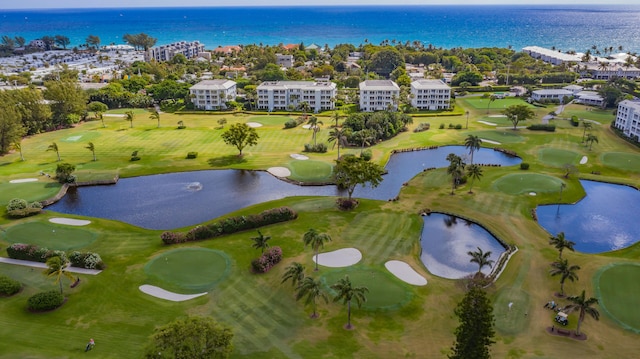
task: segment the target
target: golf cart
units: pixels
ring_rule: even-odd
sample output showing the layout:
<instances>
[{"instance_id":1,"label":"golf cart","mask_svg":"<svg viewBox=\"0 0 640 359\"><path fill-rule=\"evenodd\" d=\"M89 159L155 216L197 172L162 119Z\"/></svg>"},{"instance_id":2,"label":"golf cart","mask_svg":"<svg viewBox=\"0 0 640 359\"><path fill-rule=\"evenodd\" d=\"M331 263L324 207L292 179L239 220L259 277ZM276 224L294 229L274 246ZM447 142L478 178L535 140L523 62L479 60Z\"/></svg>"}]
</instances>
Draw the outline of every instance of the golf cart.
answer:
<instances>
[{"instance_id":1,"label":"golf cart","mask_svg":"<svg viewBox=\"0 0 640 359\"><path fill-rule=\"evenodd\" d=\"M568 323L568 316L566 313L562 312L558 312L555 318L555 321L560 324L564 326L566 326Z\"/></svg>"}]
</instances>

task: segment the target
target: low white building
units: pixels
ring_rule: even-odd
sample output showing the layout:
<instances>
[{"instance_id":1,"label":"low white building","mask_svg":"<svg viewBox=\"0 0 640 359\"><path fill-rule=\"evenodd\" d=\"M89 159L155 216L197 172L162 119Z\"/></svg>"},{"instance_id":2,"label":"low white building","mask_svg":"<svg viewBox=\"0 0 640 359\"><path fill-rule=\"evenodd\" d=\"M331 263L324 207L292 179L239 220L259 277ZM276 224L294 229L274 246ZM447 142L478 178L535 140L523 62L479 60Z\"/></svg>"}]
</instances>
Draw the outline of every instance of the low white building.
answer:
<instances>
[{"instance_id":1,"label":"low white building","mask_svg":"<svg viewBox=\"0 0 640 359\"><path fill-rule=\"evenodd\" d=\"M580 64L579 68L581 76L589 76L594 79L608 80L615 77L618 78L622 78L633 79L640 78L640 69L634 66L627 66L623 64L611 61L602 61L598 63L584 63Z\"/></svg>"},{"instance_id":2,"label":"low white building","mask_svg":"<svg viewBox=\"0 0 640 359\"><path fill-rule=\"evenodd\" d=\"M450 106L451 92L451 88L441 80L422 79L411 82L411 93L413 96L411 103L412 107L422 110L439 110L448 109Z\"/></svg>"},{"instance_id":3,"label":"low white building","mask_svg":"<svg viewBox=\"0 0 640 359\"><path fill-rule=\"evenodd\" d=\"M536 90L532 92L531 98L536 101L543 101L547 100L556 101L562 101L566 97L573 97L573 92L568 90L562 89L544 89L540 90Z\"/></svg>"},{"instance_id":4,"label":"low white building","mask_svg":"<svg viewBox=\"0 0 640 359\"><path fill-rule=\"evenodd\" d=\"M236 82L229 80L208 80L202 81L192 86L189 90L194 104L196 108L204 110L214 110L225 109L227 108L226 103L228 101L235 100L236 96Z\"/></svg>"},{"instance_id":5,"label":"low white building","mask_svg":"<svg viewBox=\"0 0 640 359\"><path fill-rule=\"evenodd\" d=\"M396 83L390 80L367 80L359 83L360 101L360 111L367 112L380 111L390 109L396 111L398 107L398 101L400 94L400 88Z\"/></svg>"},{"instance_id":6,"label":"low white building","mask_svg":"<svg viewBox=\"0 0 640 359\"><path fill-rule=\"evenodd\" d=\"M614 126L623 132L627 136L633 139L637 142L640 142L640 101L623 100L618 105L616 118Z\"/></svg>"},{"instance_id":7,"label":"low white building","mask_svg":"<svg viewBox=\"0 0 640 359\"><path fill-rule=\"evenodd\" d=\"M276 62L278 66L286 68L292 68L294 63L294 59L293 55L287 54L276 54Z\"/></svg>"},{"instance_id":8,"label":"low white building","mask_svg":"<svg viewBox=\"0 0 640 359\"><path fill-rule=\"evenodd\" d=\"M583 54L579 53L573 54L562 53L562 52L556 50L544 48L536 46L527 46L522 49L525 53L529 54L532 58L537 59L555 65L559 65L563 63L576 63L581 61Z\"/></svg>"},{"instance_id":9,"label":"low white building","mask_svg":"<svg viewBox=\"0 0 640 359\"><path fill-rule=\"evenodd\" d=\"M271 112L275 110L287 110L292 106L297 109L301 103L306 102L314 113L324 110L334 110L334 100L337 94L337 85L327 79L316 79L316 81L269 81L261 83L257 88L257 93L258 97L257 108Z\"/></svg>"},{"instance_id":10,"label":"low white building","mask_svg":"<svg viewBox=\"0 0 640 359\"><path fill-rule=\"evenodd\" d=\"M183 41L151 48L145 52L145 61L149 62L153 60L160 62L169 61L178 54L182 54L188 59L198 57L199 53L205 52L205 46L198 41L188 42Z\"/></svg>"},{"instance_id":11,"label":"low white building","mask_svg":"<svg viewBox=\"0 0 640 359\"><path fill-rule=\"evenodd\" d=\"M575 102L586 105L602 107L604 106L605 102L604 98L594 91L581 91L575 94Z\"/></svg>"}]
</instances>

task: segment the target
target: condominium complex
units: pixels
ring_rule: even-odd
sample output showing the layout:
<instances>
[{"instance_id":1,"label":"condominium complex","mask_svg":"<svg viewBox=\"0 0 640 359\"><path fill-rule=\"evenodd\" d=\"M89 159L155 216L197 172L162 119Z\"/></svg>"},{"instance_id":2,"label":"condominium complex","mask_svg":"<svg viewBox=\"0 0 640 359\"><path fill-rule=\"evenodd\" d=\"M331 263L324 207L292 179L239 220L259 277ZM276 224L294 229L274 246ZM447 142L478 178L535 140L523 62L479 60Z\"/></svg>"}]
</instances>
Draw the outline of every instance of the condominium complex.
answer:
<instances>
[{"instance_id":1,"label":"condominium complex","mask_svg":"<svg viewBox=\"0 0 640 359\"><path fill-rule=\"evenodd\" d=\"M360 96L360 111L367 112L386 110L391 109L395 111L398 107L397 103L400 95L400 88L396 83L390 80L367 80L359 84Z\"/></svg>"},{"instance_id":2,"label":"condominium complex","mask_svg":"<svg viewBox=\"0 0 640 359\"><path fill-rule=\"evenodd\" d=\"M450 108L451 88L441 80L419 79L411 83L411 93L413 97L411 101L412 107L422 110L441 110Z\"/></svg>"},{"instance_id":3,"label":"condominium complex","mask_svg":"<svg viewBox=\"0 0 640 359\"><path fill-rule=\"evenodd\" d=\"M211 110L226 109L226 102L236 99L236 82L229 80L205 80L193 85L189 90L194 104L196 108L204 110Z\"/></svg>"},{"instance_id":4,"label":"condominium complex","mask_svg":"<svg viewBox=\"0 0 640 359\"><path fill-rule=\"evenodd\" d=\"M184 55L187 58L193 58L197 57L199 53L203 53L205 49L204 45L197 41L190 42L182 41L174 43L151 48L145 52L145 61L149 62L153 60L160 62L165 61L170 61L175 55L180 54Z\"/></svg>"},{"instance_id":5,"label":"condominium complex","mask_svg":"<svg viewBox=\"0 0 640 359\"><path fill-rule=\"evenodd\" d=\"M616 118L614 126L623 132L627 136L633 139L637 142L640 142L640 101L623 100L618 105Z\"/></svg>"},{"instance_id":6,"label":"condominium complex","mask_svg":"<svg viewBox=\"0 0 640 359\"><path fill-rule=\"evenodd\" d=\"M311 111L316 113L322 110L330 110L334 109L334 100L337 94L337 89L336 84L326 79L318 79L315 81L270 81L264 82L257 87L257 91L258 99L257 108L266 110L270 112L276 110L287 110L292 107L297 108L301 103L306 102L310 107Z\"/></svg>"}]
</instances>

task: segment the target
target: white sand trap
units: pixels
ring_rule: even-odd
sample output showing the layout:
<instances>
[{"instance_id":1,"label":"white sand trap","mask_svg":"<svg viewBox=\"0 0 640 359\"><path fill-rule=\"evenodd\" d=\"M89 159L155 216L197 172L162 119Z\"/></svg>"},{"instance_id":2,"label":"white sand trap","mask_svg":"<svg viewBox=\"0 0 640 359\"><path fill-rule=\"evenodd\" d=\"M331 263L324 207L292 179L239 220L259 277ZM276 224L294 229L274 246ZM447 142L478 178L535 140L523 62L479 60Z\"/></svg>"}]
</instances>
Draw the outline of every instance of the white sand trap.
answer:
<instances>
[{"instance_id":1,"label":"white sand trap","mask_svg":"<svg viewBox=\"0 0 640 359\"><path fill-rule=\"evenodd\" d=\"M262 127L263 125L259 123L255 122L249 122L246 124L250 127L255 128Z\"/></svg>"},{"instance_id":2,"label":"white sand trap","mask_svg":"<svg viewBox=\"0 0 640 359\"><path fill-rule=\"evenodd\" d=\"M529 192L529 195L531 196L535 196L538 194L535 192Z\"/></svg>"},{"instance_id":3,"label":"white sand trap","mask_svg":"<svg viewBox=\"0 0 640 359\"><path fill-rule=\"evenodd\" d=\"M486 139L482 138L481 137L482 142L486 142L486 143L499 145L502 143L495 141Z\"/></svg>"},{"instance_id":4,"label":"white sand trap","mask_svg":"<svg viewBox=\"0 0 640 359\"><path fill-rule=\"evenodd\" d=\"M83 226L87 225L91 223L91 221L87 220L83 220L67 218L61 218L57 217L55 218L51 218L50 217L49 222L58 224L62 224L74 226Z\"/></svg>"},{"instance_id":5,"label":"white sand trap","mask_svg":"<svg viewBox=\"0 0 640 359\"><path fill-rule=\"evenodd\" d=\"M355 248L346 248L338 250L324 253L318 254L318 264L323 266L330 267L347 267L353 265L357 263L362 259L362 255L360 251ZM313 259L314 263L316 259L314 254Z\"/></svg>"},{"instance_id":6,"label":"white sand trap","mask_svg":"<svg viewBox=\"0 0 640 359\"><path fill-rule=\"evenodd\" d=\"M82 135L78 135L76 136L71 136L67 138L66 137L66 141L75 142L81 139L82 137Z\"/></svg>"},{"instance_id":7,"label":"white sand trap","mask_svg":"<svg viewBox=\"0 0 640 359\"><path fill-rule=\"evenodd\" d=\"M161 299L163 299L171 301L178 302L189 300L195 298L206 295L207 292L190 295L185 295L167 291L161 288L155 286L149 285L142 285L138 288L144 293Z\"/></svg>"},{"instance_id":8,"label":"white sand trap","mask_svg":"<svg viewBox=\"0 0 640 359\"><path fill-rule=\"evenodd\" d=\"M310 124L306 124L301 127L305 129L310 129L311 127L311 125Z\"/></svg>"},{"instance_id":9,"label":"white sand trap","mask_svg":"<svg viewBox=\"0 0 640 359\"><path fill-rule=\"evenodd\" d=\"M309 158L308 156L297 154L290 154L290 157L295 159L298 160L308 160Z\"/></svg>"},{"instance_id":10,"label":"white sand trap","mask_svg":"<svg viewBox=\"0 0 640 359\"><path fill-rule=\"evenodd\" d=\"M268 171L268 172L277 177L287 177L291 175L291 173L289 169L285 167L272 167L266 170Z\"/></svg>"},{"instance_id":11,"label":"white sand trap","mask_svg":"<svg viewBox=\"0 0 640 359\"><path fill-rule=\"evenodd\" d=\"M477 122L491 126L497 126L497 124L495 123L490 122L486 121L479 120L478 122L477 120Z\"/></svg>"},{"instance_id":12,"label":"white sand trap","mask_svg":"<svg viewBox=\"0 0 640 359\"><path fill-rule=\"evenodd\" d=\"M427 284L427 280L423 276L418 273L406 263L402 261L394 260L385 262L385 267L394 275L398 278L406 283L418 286L423 286Z\"/></svg>"},{"instance_id":13,"label":"white sand trap","mask_svg":"<svg viewBox=\"0 0 640 359\"><path fill-rule=\"evenodd\" d=\"M586 164L588 162L588 158L587 156L583 156L580 161L579 163L582 164Z\"/></svg>"},{"instance_id":14,"label":"white sand trap","mask_svg":"<svg viewBox=\"0 0 640 359\"><path fill-rule=\"evenodd\" d=\"M119 117L123 118L127 115L123 114L103 114L103 116L108 117Z\"/></svg>"},{"instance_id":15,"label":"white sand trap","mask_svg":"<svg viewBox=\"0 0 640 359\"><path fill-rule=\"evenodd\" d=\"M24 179L19 179L11 180L10 183L18 183L35 182L39 180L36 178L26 178Z\"/></svg>"},{"instance_id":16,"label":"white sand trap","mask_svg":"<svg viewBox=\"0 0 640 359\"><path fill-rule=\"evenodd\" d=\"M508 117L505 115L501 115L502 114L498 115L491 115L487 117L498 118L504 118Z\"/></svg>"}]
</instances>

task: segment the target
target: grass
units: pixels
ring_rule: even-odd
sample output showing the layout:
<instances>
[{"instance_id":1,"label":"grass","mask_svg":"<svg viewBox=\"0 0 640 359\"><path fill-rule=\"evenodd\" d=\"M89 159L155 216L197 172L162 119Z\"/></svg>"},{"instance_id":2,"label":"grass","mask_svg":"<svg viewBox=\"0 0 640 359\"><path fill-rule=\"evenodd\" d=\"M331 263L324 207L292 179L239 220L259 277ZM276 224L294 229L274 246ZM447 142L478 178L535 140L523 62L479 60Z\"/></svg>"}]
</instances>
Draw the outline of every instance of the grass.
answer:
<instances>
[{"instance_id":1,"label":"grass","mask_svg":"<svg viewBox=\"0 0 640 359\"><path fill-rule=\"evenodd\" d=\"M329 164L323 161L307 160L294 160L289 162L287 167L291 170L291 174L290 178L297 181L306 182L325 182L331 180L333 167Z\"/></svg>"},{"instance_id":2,"label":"grass","mask_svg":"<svg viewBox=\"0 0 640 359\"><path fill-rule=\"evenodd\" d=\"M497 130L475 131L470 133L479 137L479 138L499 142L500 144L517 143L521 142L525 140L525 138L519 135L519 133L513 131L506 129L508 130Z\"/></svg>"},{"instance_id":3,"label":"grass","mask_svg":"<svg viewBox=\"0 0 640 359\"><path fill-rule=\"evenodd\" d=\"M461 100L470 106L478 110L494 110L495 114L500 112L495 112L495 110L503 110L509 106L518 105L526 105L533 108L534 107L522 99L518 98L509 97L502 99L497 99L490 103L488 98L483 98L479 96L475 97L466 97Z\"/></svg>"},{"instance_id":4,"label":"grass","mask_svg":"<svg viewBox=\"0 0 640 359\"><path fill-rule=\"evenodd\" d=\"M19 225L13 226L6 230L5 235L9 243L24 243L33 244L50 249L65 250L86 248L96 240L97 234L88 230L66 225L60 225L47 222L35 222L26 222Z\"/></svg>"},{"instance_id":5,"label":"grass","mask_svg":"<svg viewBox=\"0 0 640 359\"><path fill-rule=\"evenodd\" d=\"M546 164L557 167L562 167L567 164L573 165L577 165L581 157L579 153L572 151L563 149L551 148L544 148L539 151L540 160Z\"/></svg>"},{"instance_id":6,"label":"grass","mask_svg":"<svg viewBox=\"0 0 640 359\"><path fill-rule=\"evenodd\" d=\"M625 171L640 172L640 155L638 154L625 153L611 152L601 154L601 160L605 165L620 169Z\"/></svg>"},{"instance_id":7,"label":"grass","mask_svg":"<svg viewBox=\"0 0 640 359\"><path fill-rule=\"evenodd\" d=\"M9 179L30 178L38 178L37 182L10 183L9 180L0 182L0 206L6 206L10 200L15 198L24 199L29 202L38 201L53 197L60 190L61 186L60 184L50 179L45 178L37 174L29 176L29 174L24 174L18 178L11 178Z\"/></svg>"},{"instance_id":8,"label":"grass","mask_svg":"<svg viewBox=\"0 0 640 359\"><path fill-rule=\"evenodd\" d=\"M597 291L597 297L604 312L623 327L640 334L640 313L637 309L640 304L640 288L636 285L640 279L640 265L627 263L609 265L601 269L596 275L594 280Z\"/></svg>"},{"instance_id":9,"label":"grass","mask_svg":"<svg viewBox=\"0 0 640 359\"><path fill-rule=\"evenodd\" d=\"M561 179L546 175L534 173L512 173L504 176L495 181L494 184L495 188L505 193L514 195L527 194L531 192L538 193L557 193L562 183L564 183Z\"/></svg>"},{"instance_id":10,"label":"grass","mask_svg":"<svg viewBox=\"0 0 640 359\"><path fill-rule=\"evenodd\" d=\"M332 197L294 197L248 207L234 214L246 215L286 204L300 213L297 220L265 227L260 230L272 238L270 244L283 247L284 260L263 276L251 273L250 262L261 253L251 247L251 230L193 244L166 246L159 240L160 231L145 230L121 222L92 218L91 230L98 238L85 248L101 255L108 268L97 276L80 275L82 284L72 289L63 281L67 302L54 312L35 314L25 311L26 298L40 291L57 289L57 285L37 269L0 264L1 272L24 283L20 294L0 300L0 358L81 358L88 336L98 343L92 354L105 358L137 357L155 327L187 315L207 315L234 328L234 358L281 358L332 357L340 358L445 357L451 347L457 322L452 311L465 292L461 282L432 276L420 260L419 238L423 222L418 214L422 209L458 214L473 220L518 249L495 284L486 289L495 307L497 336L491 351L493 357L546 358L577 357L600 358L636 357L637 335L605 315L597 322L586 318L581 328L590 338L582 343L547 335L544 328L553 324L551 312L541 308L559 288L558 278L548 275L549 264L557 258L557 252L547 244L549 235L530 216L536 205L556 202L557 192L539 192L537 196L514 196L495 187L494 182L511 187L523 172L515 167L485 167L482 179L474 183L474 194L468 194L468 184L450 194L450 179L444 168L424 172L409 181L395 202L362 200L354 211L339 211ZM162 114L161 127L141 114L134 122L134 128L121 118L105 117L106 129L97 121L79 124L75 128L40 134L23 140L24 163L16 152L0 157L0 196L11 197L16 189L26 198L45 198L56 192L59 184L7 187L10 179L37 177L39 172L55 173L56 154L45 150L52 141L58 143L63 160L76 165L79 178L126 177L179 171L227 168L264 169L274 166L289 166L291 153L301 153L304 144L311 141L311 132L301 128L284 130L277 116L266 116L272 123L249 116L200 114L188 115ZM363 252L363 260L351 270L365 274L373 271L406 299L396 299L397 308L353 310L354 331L345 331L346 307L339 303L319 304L320 319L309 319L310 308L295 300L294 288L279 283L287 265L300 261L311 276L342 275L346 269L323 269L318 273L313 272L312 250L303 246L302 237L311 227L330 234L333 240L325 245L325 251L354 246ZM540 155L546 148L566 151L571 159L587 155L589 163L577 166L580 172L566 179L562 202L573 203L585 194L577 179L584 178L640 185L640 173L613 166L602 152L639 156L638 149L621 140L605 126L594 126L593 132L600 139L590 152L582 143L582 127L559 127L553 134L521 130L512 132L525 140L500 145L514 151L531 165L528 179L545 189L548 178L560 179L563 169L549 165ZM220 280L207 295L185 302L173 303L149 296L137 290L141 284L162 283L145 272L146 264L169 253L194 246L224 253L229 257L228 276ZM438 130L439 124L466 124L466 116L430 117L431 130L413 134L414 123L407 132L371 147L375 163L385 164L392 149L463 143L468 134L488 129L475 121L486 116L486 107L475 108L459 98L457 108L470 111L469 130ZM640 244L619 251L595 255L572 252L564 253L571 263L580 265L579 281L565 284L567 294L594 293L594 284L587 280L608 264L640 260ZM245 149L245 155L239 159L236 149L221 142L217 121L224 116L231 123L261 122L259 145ZM387 273L383 266L390 259L404 260L428 279L428 286L411 287ZM46 211L39 216L18 220L0 219L2 231L27 223L45 223L57 214ZM324 154L314 154L310 160L332 165L336 157L335 148ZM371 291L368 304L393 302L385 292ZM85 147L89 137L96 147L97 162ZM318 134L318 142L327 142L327 123ZM142 161L129 162L131 151L138 150ZM189 150L200 153L196 160L184 159ZM513 317L505 317L508 303L513 302ZM366 283L373 288L384 288L379 280ZM550 109L536 109L536 121ZM359 153L359 148L341 149L341 153ZM176 122L183 121L188 128L176 130ZM302 168L305 176L313 176L313 169ZM204 271L193 270L195 279ZM79 141L63 141L80 135ZM10 243L0 238L2 248ZM172 287L167 279L162 284ZM189 264L186 254L182 261Z\"/></svg>"}]
</instances>

